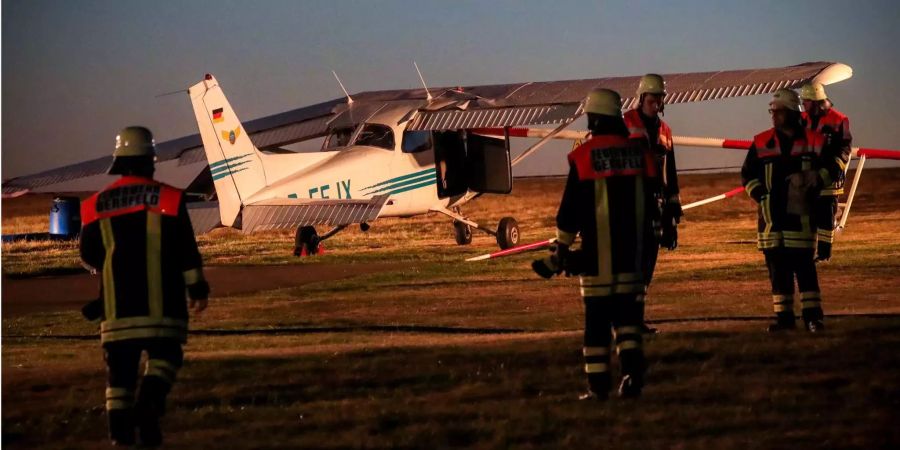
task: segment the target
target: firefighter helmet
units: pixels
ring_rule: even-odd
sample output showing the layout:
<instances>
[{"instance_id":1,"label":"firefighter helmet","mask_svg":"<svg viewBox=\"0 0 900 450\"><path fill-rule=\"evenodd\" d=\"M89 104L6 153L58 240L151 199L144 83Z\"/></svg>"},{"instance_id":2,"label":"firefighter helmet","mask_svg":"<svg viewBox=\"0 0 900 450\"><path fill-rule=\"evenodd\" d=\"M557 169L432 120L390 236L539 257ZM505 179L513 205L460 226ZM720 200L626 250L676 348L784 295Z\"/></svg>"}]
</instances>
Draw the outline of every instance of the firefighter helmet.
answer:
<instances>
[{"instance_id":1,"label":"firefighter helmet","mask_svg":"<svg viewBox=\"0 0 900 450\"><path fill-rule=\"evenodd\" d=\"M641 95L646 94L666 95L665 84L663 77L657 74L647 74L643 76L642 75L636 94L639 99Z\"/></svg>"},{"instance_id":2,"label":"firefighter helmet","mask_svg":"<svg viewBox=\"0 0 900 450\"><path fill-rule=\"evenodd\" d=\"M774 92L773 97L769 104L772 109L786 109L798 112L802 112L803 110L799 95L793 90L785 88L780 88Z\"/></svg>"},{"instance_id":3,"label":"firefighter helmet","mask_svg":"<svg viewBox=\"0 0 900 450\"><path fill-rule=\"evenodd\" d=\"M828 98L823 85L817 82L810 82L805 84L801 87L800 94L801 100L807 100L818 101L825 100Z\"/></svg>"},{"instance_id":4,"label":"firefighter helmet","mask_svg":"<svg viewBox=\"0 0 900 450\"><path fill-rule=\"evenodd\" d=\"M151 131L145 127L135 126L131 126L122 129L116 136L116 144L113 156L113 162L108 171L109 174L121 174L130 161L137 159L136 157L145 157L140 159L149 159L151 165L155 155L155 143Z\"/></svg>"},{"instance_id":5,"label":"firefighter helmet","mask_svg":"<svg viewBox=\"0 0 900 450\"><path fill-rule=\"evenodd\" d=\"M611 116L617 116L621 117L622 101L620 95L613 90L601 88L597 88L589 92L585 101L584 112L589 113Z\"/></svg>"}]
</instances>

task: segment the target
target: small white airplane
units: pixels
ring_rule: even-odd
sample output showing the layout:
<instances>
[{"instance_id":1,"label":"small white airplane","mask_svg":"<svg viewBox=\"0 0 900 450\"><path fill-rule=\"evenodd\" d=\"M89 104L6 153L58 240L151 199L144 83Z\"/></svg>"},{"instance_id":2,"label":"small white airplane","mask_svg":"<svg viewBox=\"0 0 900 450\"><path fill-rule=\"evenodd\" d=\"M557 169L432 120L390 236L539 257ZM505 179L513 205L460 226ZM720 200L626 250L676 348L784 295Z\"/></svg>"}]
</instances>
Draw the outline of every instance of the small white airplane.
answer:
<instances>
[{"instance_id":1,"label":"small white airplane","mask_svg":"<svg viewBox=\"0 0 900 450\"><path fill-rule=\"evenodd\" d=\"M351 114L346 121L333 121L319 153L267 153L254 145L214 77L208 74L204 80L192 86L189 91L217 196L221 224L252 232L257 230L300 227L297 232L297 251L316 252L319 242L352 223L360 223L367 229L367 222L384 217L406 217L433 212L444 214L454 220L457 244L471 243L471 227L495 235L500 248L509 248L519 242L518 224L511 216L501 219L497 232L487 229L459 214L458 207L482 193L509 193L512 188L508 141L455 131L407 130L411 115L420 105L420 101L396 101ZM335 227L320 238L314 228L315 224L330 224Z\"/></svg>"},{"instance_id":2,"label":"small white airplane","mask_svg":"<svg viewBox=\"0 0 900 450\"><path fill-rule=\"evenodd\" d=\"M215 202L199 202L189 205L195 230L202 233L216 226L231 226L247 232L269 229L297 229L296 252L316 253L320 241L355 223L368 230L368 223L382 217L405 217L436 212L453 220L457 244L470 243L473 228L496 236L500 248L514 247L519 241L518 225L513 217L503 217L496 229L485 227L463 215L459 207L485 193L506 194L512 190L512 167L558 135L583 114L581 101L592 88L605 87L621 92L626 110L636 104L635 92L640 76L461 87L427 88L402 90L365 92L338 99L241 123L214 76L209 75L188 89L200 133L158 144L157 177L167 182L167 175L193 167L193 177L177 186L215 198ZM770 93L781 87L797 88L810 80L828 85L851 77L851 67L840 63L814 62L785 67L707 72L666 74L667 105ZM110 156L3 182L4 197L30 192L65 192L73 180L100 176L109 165ZM510 129L535 125L558 125L555 129L544 131L537 142L513 160L509 156ZM289 145L324 137L321 152L298 153L283 148ZM327 225L334 228L319 237L314 227ZM483 129L500 130L498 138Z\"/></svg>"}]
</instances>

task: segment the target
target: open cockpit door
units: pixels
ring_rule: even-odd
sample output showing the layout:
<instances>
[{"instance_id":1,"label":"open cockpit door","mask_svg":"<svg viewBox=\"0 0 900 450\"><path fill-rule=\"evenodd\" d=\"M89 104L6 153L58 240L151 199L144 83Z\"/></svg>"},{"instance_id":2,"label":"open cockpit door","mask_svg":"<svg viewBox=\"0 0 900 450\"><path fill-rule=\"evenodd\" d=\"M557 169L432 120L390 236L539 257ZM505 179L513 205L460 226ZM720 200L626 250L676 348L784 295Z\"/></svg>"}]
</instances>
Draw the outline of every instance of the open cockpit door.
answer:
<instances>
[{"instance_id":1,"label":"open cockpit door","mask_svg":"<svg viewBox=\"0 0 900 450\"><path fill-rule=\"evenodd\" d=\"M483 193L508 194L512 189L512 173L510 161L509 141L508 134L503 140L469 133L466 140L466 173L468 188L473 191Z\"/></svg>"},{"instance_id":2,"label":"open cockpit door","mask_svg":"<svg viewBox=\"0 0 900 450\"><path fill-rule=\"evenodd\" d=\"M470 190L476 192L506 194L512 191L512 177L509 148L509 138L501 139L477 135L460 131L434 132L435 159L437 171L439 199L462 195Z\"/></svg>"}]
</instances>

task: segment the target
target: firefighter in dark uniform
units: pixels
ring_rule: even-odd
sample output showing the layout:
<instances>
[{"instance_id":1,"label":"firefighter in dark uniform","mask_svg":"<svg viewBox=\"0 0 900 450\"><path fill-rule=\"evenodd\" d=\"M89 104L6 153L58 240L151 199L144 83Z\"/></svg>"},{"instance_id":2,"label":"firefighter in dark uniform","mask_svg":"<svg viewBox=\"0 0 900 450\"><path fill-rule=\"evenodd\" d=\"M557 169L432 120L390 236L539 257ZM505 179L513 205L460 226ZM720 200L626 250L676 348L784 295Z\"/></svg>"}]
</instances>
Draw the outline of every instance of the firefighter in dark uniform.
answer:
<instances>
[{"instance_id":1,"label":"firefighter in dark uniform","mask_svg":"<svg viewBox=\"0 0 900 450\"><path fill-rule=\"evenodd\" d=\"M557 217L557 233L556 258L565 268L569 250L577 235L581 235L582 274L580 278L581 292L585 308L585 324L583 353L589 389L580 399L606 399L611 386L610 363L612 330L621 363L622 379L618 394L623 397L636 397L640 395L644 382L645 365L642 343L639 296L646 292L640 257L647 225L644 164L645 148L627 139L628 133L621 115L621 98L615 91L598 88L589 94L585 106L592 138L568 154L570 170Z\"/></svg>"},{"instance_id":2,"label":"firefighter in dark uniform","mask_svg":"<svg viewBox=\"0 0 900 450\"><path fill-rule=\"evenodd\" d=\"M755 136L742 167L742 181L748 195L758 203L758 247L764 254L770 277L776 321L768 328L772 332L796 328L794 308L794 278L800 293L803 320L808 331L817 332L824 330L820 293L814 257L817 232L812 216L819 191L839 177L842 170L835 158L837 152L827 144L825 136L817 131L804 129L801 118L801 102L797 93L789 89L779 89L774 94L770 106L773 128Z\"/></svg>"},{"instance_id":3,"label":"firefighter in dark uniform","mask_svg":"<svg viewBox=\"0 0 900 450\"><path fill-rule=\"evenodd\" d=\"M836 162L841 168L840 176L829 185L823 188L817 201L814 214L818 237L816 261L827 261L831 258L838 210L838 197L843 194L845 175L850 158L852 137L848 117L835 109L827 96L823 85L813 81L802 86L800 93L804 108L803 117L806 128L820 132L825 135L827 144L839 151L836 157Z\"/></svg>"},{"instance_id":4,"label":"firefighter in dark uniform","mask_svg":"<svg viewBox=\"0 0 900 450\"><path fill-rule=\"evenodd\" d=\"M163 438L158 423L164 411L165 401L183 361L182 345L186 340L188 320L188 304L185 298L185 290L191 298L190 305L197 313L206 308L209 288L203 276L201 260L181 190L153 180L155 147L150 131L142 127L126 127L117 136L113 162L107 173L122 175L118 180L84 201L81 212L84 223L81 234L80 248L81 258L87 267L102 274L101 298L87 305L83 311L86 317L101 320L101 339L108 371L106 399L110 437L115 445L134 445L136 428L142 445L159 446ZM140 390L136 393L139 364L143 351L149 355Z\"/></svg>"},{"instance_id":5,"label":"firefighter in dark uniform","mask_svg":"<svg viewBox=\"0 0 900 450\"><path fill-rule=\"evenodd\" d=\"M648 202L647 214L655 225L648 230L643 258L643 272L648 290L653 277L660 247L674 250L677 246L677 227L683 214L681 205L673 141L671 129L660 117L664 110L665 85L662 76L655 74L647 74L641 78L636 94L638 101L636 107L626 112L624 118L631 139L639 140L650 148L647 164L648 176L655 178L653 190L648 193L654 201ZM646 333L655 333L656 329L644 325L644 298L640 298L642 330Z\"/></svg>"}]
</instances>

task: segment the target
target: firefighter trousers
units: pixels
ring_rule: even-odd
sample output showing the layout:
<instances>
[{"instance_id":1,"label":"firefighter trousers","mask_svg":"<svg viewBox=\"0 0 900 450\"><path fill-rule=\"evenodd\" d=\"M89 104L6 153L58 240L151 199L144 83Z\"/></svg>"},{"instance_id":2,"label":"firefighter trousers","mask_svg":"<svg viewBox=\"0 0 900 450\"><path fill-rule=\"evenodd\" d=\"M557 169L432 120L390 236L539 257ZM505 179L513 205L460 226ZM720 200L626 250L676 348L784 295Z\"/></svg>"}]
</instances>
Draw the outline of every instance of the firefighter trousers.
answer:
<instances>
[{"instance_id":1,"label":"firefighter trousers","mask_svg":"<svg viewBox=\"0 0 900 450\"><path fill-rule=\"evenodd\" d=\"M831 254L831 249L835 236L835 232L838 207L838 197L832 195L824 196L817 197L814 209L814 219L817 230L818 246L818 252L820 257L829 258Z\"/></svg>"},{"instance_id":2,"label":"firefighter trousers","mask_svg":"<svg viewBox=\"0 0 900 450\"><path fill-rule=\"evenodd\" d=\"M642 249L641 268L646 286L645 291L649 294L649 289L651 284L657 262L660 249L657 232L652 227L644 234L644 244ZM646 295L643 295L638 298L639 307L639 319L641 324L644 324L645 318L645 299Z\"/></svg>"},{"instance_id":3,"label":"firefighter trousers","mask_svg":"<svg viewBox=\"0 0 900 450\"><path fill-rule=\"evenodd\" d=\"M180 341L169 339L136 339L104 343L104 357L107 367L106 407L108 418L110 435L113 440L129 442L134 438L135 427L140 425L143 420L155 421L164 414L166 398L183 363L183 353ZM139 392L137 392L139 367L143 351L147 353L147 362Z\"/></svg>"},{"instance_id":4,"label":"firefighter trousers","mask_svg":"<svg viewBox=\"0 0 900 450\"><path fill-rule=\"evenodd\" d=\"M642 384L646 365L642 345L642 336L640 316L641 305L636 301L638 294L615 294L610 296L599 296L583 297L585 308L585 321L583 355L590 390L596 393L607 393L611 387L610 360L612 350L613 334L615 341L615 348L618 352L621 371L623 375L629 375Z\"/></svg>"},{"instance_id":5,"label":"firefighter trousers","mask_svg":"<svg viewBox=\"0 0 900 450\"><path fill-rule=\"evenodd\" d=\"M764 250L764 254L772 288L773 302L773 310L779 322L793 325L795 320L794 305L795 281L800 294L803 321L822 320L823 312L813 249L779 247L771 249Z\"/></svg>"}]
</instances>

